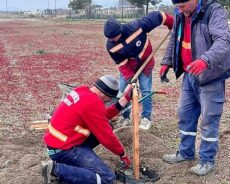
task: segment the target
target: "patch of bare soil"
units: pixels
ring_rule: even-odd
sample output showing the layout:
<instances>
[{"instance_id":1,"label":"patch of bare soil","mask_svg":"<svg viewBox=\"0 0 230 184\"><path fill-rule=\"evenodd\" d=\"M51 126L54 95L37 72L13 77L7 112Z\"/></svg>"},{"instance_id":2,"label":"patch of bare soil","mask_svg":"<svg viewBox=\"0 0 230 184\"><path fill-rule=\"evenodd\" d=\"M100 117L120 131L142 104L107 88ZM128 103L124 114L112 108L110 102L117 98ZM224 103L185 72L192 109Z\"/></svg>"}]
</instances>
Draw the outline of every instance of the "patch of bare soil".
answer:
<instances>
[{"instance_id":1,"label":"patch of bare soil","mask_svg":"<svg viewBox=\"0 0 230 184\"><path fill-rule=\"evenodd\" d=\"M103 27L101 22L55 22L38 20L34 21L20 20L6 20L1 20L0 29L0 149L0 184L42 184L41 167L41 161L48 160L46 153L46 149L42 141L43 131L35 132L30 130L30 124L32 121L45 119L45 114L50 112L59 102L62 94L58 88L58 83L65 82L74 85L86 84L90 85L95 78L105 74L112 74L118 77L118 73L115 65L105 50L105 40L102 33ZM169 73L170 82L167 84L162 84L158 78L159 64L164 54L167 43L165 43L155 55L156 64L153 72L154 90L163 90L167 92L167 95L154 95L153 126L149 131L140 130L140 159L141 165L147 166L156 170L160 173L161 179L156 184L230 184L230 129L229 125L230 111L230 104L228 100L230 93L230 88L229 81L226 82L226 102L223 115L221 120L220 131L221 129L219 152L217 156L216 168L215 172L203 177L194 176L189 173L189 168L194 165L198 161L187 162L171 165L162 162L162 158L163 154L175 152L179 141L178 136L176 111L181 79L176 81L174 75L171 70ZM132 131L130 127L117 132L117 134L125 146L132 159ZM114 170L119 160L117 156L115 156L107 150L100 146L95 150ZM168 31L163 27L159 27L149 35L155 48Z\"/></svg>"},{"instance_id":2,"label":"patch of bare soil","mask_svg":"<svg viewBox=\"0 0 230 184\"><path fill-rule=\"evenodd\" d=\"M161 159L160 158L161 156L166 150L165 146L163 146L163 141L149 132L143 131L145 130L140 130L139 134L140 144L140 164L141 166L145 166L156 169L160 172ZM130 156L131 160L132 159L133 153L133 135L132 128L127 127L129 128L119 128L117 129L118 131L115 130L116 135L118 136L125 147L127 152ZM111 167L115 169L117 166L119 162L119 158L115 155L112 154L107 150L101 146L100 147L96 149L96 151Z\"/></svg>"}]
</instances>

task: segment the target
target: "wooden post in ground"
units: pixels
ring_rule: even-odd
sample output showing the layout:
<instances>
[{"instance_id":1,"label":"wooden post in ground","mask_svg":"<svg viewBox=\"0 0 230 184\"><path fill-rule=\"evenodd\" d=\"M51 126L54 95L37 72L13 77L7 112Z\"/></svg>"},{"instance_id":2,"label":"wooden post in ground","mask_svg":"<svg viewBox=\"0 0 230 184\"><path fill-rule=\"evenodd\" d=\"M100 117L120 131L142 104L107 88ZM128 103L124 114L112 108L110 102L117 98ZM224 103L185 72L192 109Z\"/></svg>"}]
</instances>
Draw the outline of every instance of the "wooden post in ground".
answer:
<instances>
[{"instance_id":1,"label":"wooden post in ground","mask_svg":"<svg viewBox=\"0 0 230 184\"><path fill-rule=\"evenodd\" d=\"M139 159L139 110L138 95L137 88L136 84L132 84L134 85L133 91L132 102L132 113L133 131L133 164L134 174L134 178L138 180L140 178L139 169L139 164L140 166Z\"/></svg>"}]
</instances>

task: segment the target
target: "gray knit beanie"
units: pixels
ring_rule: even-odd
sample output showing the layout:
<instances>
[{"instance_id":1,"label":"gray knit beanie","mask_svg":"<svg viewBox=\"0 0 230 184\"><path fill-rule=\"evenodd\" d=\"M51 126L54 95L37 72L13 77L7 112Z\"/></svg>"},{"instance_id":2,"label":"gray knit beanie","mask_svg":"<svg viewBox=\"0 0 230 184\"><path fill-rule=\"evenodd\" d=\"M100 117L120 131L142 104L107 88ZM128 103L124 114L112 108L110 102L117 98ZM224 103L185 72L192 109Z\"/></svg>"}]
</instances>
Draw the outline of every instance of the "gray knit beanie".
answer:
<instances>
[{"instance_id":1,"label":"gray knit beanie","mask_svg":"<svg viewBox=\"0 0 230 184\"><path fill-rule=\"evenodd\" d=\"M119 89L119 83L117 79L110 75L105 75L101 77L95 81L94 86L95 86L106 95L110 97L116 97L118 93Z\"/></svg>"}]
</instances>

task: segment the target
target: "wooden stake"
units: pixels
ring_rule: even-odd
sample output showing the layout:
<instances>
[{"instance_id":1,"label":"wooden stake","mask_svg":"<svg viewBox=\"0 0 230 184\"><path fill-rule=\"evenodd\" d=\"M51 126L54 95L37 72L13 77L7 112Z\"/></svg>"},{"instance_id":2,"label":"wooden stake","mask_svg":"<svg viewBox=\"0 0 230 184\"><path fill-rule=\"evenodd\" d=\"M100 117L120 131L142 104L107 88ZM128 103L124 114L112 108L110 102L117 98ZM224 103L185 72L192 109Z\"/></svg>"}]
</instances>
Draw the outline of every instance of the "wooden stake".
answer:
<instances>
[{"instance_id":1,"label":"wooden stake","mask_svg":"<svg viewBox=\"0 0 230 184\"><path fill-rule=\"evenodd\" d=\"M132 84L134 85L133 91L132 102L132 113L133 131L133 160L134 178L138 180L139 180L140 176L139 171L139 110L138 95L137 88L136 84Z\"/></svg>"}]
</instances>

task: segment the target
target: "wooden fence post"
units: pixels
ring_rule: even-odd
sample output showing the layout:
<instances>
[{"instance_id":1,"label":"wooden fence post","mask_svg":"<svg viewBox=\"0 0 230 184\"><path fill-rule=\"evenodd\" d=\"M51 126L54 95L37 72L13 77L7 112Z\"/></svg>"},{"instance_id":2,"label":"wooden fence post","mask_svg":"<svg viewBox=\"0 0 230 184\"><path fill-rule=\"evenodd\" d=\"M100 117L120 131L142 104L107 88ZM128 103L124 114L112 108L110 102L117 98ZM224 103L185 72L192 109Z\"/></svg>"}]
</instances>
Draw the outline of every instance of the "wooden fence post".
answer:
<instances>
[{"instance_id":1,"label":"wooden fence post","mask_svg":"<svg viewBox=\"0 0 230 184\"><path fill-rule=\"evenodd\" d=\"M139 109L138 96L137 87L135 83L131 85L134 85L132 99L132 113L133 131L133 160L134 178L138 180L139 180L140 176L139 171L139 164L140 166L139 159Z\"/></svg>"}]
</instances>

